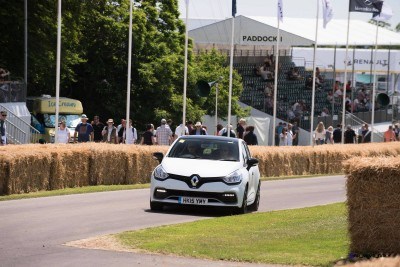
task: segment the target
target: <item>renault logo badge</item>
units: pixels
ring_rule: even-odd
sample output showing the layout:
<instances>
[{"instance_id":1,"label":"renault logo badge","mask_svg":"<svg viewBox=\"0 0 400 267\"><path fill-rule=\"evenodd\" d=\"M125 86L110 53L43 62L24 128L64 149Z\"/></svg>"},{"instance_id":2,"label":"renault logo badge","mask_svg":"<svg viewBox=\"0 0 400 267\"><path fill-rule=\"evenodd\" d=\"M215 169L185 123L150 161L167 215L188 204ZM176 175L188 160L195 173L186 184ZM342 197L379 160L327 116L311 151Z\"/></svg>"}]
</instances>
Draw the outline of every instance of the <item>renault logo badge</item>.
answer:
<instances>
[{"instance_id":1,"label":"renault logo badge","mask_svg":"<svg viewBox=\"0 0 400 267\"><path fill-rule=\"evenodd\" d=\"M196 175L191 178L191 183L193 187L196 187L199 181L200 180L198 176L197 177Z\"/></svg>"}]
</instances>

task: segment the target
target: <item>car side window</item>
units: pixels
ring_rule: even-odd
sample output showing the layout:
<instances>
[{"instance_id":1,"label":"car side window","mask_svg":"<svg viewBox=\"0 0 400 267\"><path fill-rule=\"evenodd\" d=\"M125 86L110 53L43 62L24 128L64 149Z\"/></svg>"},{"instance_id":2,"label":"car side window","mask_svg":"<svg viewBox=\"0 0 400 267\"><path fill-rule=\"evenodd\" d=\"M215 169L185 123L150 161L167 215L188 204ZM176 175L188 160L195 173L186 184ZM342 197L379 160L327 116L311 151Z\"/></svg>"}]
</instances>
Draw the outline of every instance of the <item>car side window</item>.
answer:
<instances>
[{"instance_id":1,"label":"car side window","mask_svg":"<svg viewBox=\"0 0 400 267\"><path fill-rule=\"evenodd\" d=\"M249 149L247 145L248 144L243 143L244 146L247 154L248 159L251 158L251 154Z\"/></svg>"}]
</instances>

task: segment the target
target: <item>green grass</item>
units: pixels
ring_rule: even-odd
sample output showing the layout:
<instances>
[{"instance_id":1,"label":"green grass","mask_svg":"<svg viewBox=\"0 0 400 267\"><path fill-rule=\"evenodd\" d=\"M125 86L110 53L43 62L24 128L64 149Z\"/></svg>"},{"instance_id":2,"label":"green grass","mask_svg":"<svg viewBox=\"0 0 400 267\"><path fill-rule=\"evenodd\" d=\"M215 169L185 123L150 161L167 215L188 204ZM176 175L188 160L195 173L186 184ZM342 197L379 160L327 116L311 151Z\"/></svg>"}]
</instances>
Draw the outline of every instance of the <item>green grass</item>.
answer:
<instances>
[{"instance_id":1,"label":"green grass","mask_svg":"<svg viewBox=\"0 0 400 267\"><path fill-rule=\"evenodd\" d=\"M173 254L207 259L278 264L326 266L348 254L347 220L345 207L343 203L308 208L233 216L222 217L189 223L152 228L137 231L120 233L115 236L126 246L147 250L153 252Z\"/></svg>"},{"instance_id":2,"label":"green grass","mask_svg":"<svg viewBox=\"0 0 400 267\"><path fill-rule=\"evenodd\" d=\"M110 191L125 190L136 189L149 188L149 184L135 184L133 185L106 185L90 186L71 188L59 189L61 190L43 191L33 192L20 194L16 194L0 196L0 201L13 200L30 198L34 198L65 195L78 194L82 194L99 192Z\"/></svg>"}]
</instances>

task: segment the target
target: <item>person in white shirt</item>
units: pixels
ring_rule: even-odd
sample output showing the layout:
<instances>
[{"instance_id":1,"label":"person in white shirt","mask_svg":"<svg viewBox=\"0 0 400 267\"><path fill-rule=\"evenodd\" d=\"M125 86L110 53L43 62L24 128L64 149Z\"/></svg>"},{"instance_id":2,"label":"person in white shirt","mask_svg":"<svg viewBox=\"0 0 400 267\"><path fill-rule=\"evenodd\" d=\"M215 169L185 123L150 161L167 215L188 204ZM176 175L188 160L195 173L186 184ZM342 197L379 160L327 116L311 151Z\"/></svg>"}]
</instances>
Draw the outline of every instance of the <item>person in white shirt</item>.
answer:
<instances>
[{"instance_id":1,"label":"person in white shirt","mask_svg":"<svg viewBox=\"0 0 400 267\"><path fill-rule=\"evenodd\" d=\"M329 111L325 106L322 110L320 117L321 115L321 117L325 117L329 116Z\"/></svg>"},{"instance_id":2,"label":"person in white shirt","mask_svg":"<svg viewBox=\"0 0 400 267\"><path fill-rule=\"evenodd\" d=\"M66 144L70 142L70 130L66 127L66 123L65 121L61 121L59 125L59 127L57 131L57 143L61 143Z\"/></svg>"},{"instance_id":3,"label":"person in white shirt","mask_svg":"<svg viewBox=\"0 0 400 267\"><path fill-rule=\"evenodd\" d=\"M175 133L175 138L177 138L183 135L188 135L189 133L188 127L185 126L181 123L177 128L176 126Z\"/></svg>"},{"instance_id":4,"label":"person in white shirt","mask_svg":"<svg viewBox=\"0 0 400 267\"><path fill-rule=\"evenodd\" d=\"M293 146L293 141L294 135L292 131L292 124L289 123L288 125L287 136L287 146Z\"/></svg>"},{"instance_id":5,"label":"person in white shirt","mask_svg":"<svg viewBox=\"0 0 400 267\"><path fill-rule=\"evenodd\" d=\"M132 121L130 118L129 123L128 132L124 131L123 137L125 141L126 144L135 144L137 139L137 133L136 129L132 126Z\"/></svg>"},{"instance_id":6,"label":"person in white shirt","mask_svg":"<svg viewBox=\"0 0 400 267\"><path fill-rule=\"evenodd\" d=\"M323 122L319 122L319 123L316 128L314 133L314 137L316 145L320 145L325 144L326 135L326 131Z\"/></svg>"}]
</instances>

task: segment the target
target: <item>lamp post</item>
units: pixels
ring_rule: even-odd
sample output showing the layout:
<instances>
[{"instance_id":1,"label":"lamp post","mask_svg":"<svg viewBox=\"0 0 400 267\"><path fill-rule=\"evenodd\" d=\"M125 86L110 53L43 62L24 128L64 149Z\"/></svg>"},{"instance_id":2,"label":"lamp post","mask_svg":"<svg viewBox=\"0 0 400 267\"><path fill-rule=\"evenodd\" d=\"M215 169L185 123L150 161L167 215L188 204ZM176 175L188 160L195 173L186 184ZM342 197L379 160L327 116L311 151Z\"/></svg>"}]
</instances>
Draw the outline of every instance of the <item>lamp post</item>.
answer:
<instances>
[{"instance_id":1,"label":"lamp post","mask_svg":"<svg viewBox=\"0 0 400 267\"><path fill-rule=\"evenodd\" d=\"M216 134L214 135L218 135L218 127L217 129L218 121L218 83L216 83L215 86L216 86L216 90L215 105L215 120Z\"/></svg>"}]
</instances>

